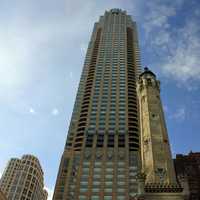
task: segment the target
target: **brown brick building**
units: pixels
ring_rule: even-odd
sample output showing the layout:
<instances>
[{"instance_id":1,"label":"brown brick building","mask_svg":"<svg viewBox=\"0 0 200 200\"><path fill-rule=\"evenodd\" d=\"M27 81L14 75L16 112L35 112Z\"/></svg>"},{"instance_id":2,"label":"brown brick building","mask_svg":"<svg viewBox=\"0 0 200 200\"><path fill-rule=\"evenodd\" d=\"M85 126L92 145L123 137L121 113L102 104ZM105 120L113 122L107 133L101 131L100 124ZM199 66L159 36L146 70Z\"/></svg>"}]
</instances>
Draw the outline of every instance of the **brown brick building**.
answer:
<instances>
[{"instance_id":1,"label":"brown brick building","mask_svg":"<svg viewBox=\"0 0 200 200\"><path fill-rule=\"evenodd\" d=\"M191 152L187 155L177 154L176 157L176 159L174 159L175 169L178 177L183 174L186 174L188 178L188 181L190 193L190 200L199 200L200 198L200 152L195 153Z\"/></svg>"}]
</instances>

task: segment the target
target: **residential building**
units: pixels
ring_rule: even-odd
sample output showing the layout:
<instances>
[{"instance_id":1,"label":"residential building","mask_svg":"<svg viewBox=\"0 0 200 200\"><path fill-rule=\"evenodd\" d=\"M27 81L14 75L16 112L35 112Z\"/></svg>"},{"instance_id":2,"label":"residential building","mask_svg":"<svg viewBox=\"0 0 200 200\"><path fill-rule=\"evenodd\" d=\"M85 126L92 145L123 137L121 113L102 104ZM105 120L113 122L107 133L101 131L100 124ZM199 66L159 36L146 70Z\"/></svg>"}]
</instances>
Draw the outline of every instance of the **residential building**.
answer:
<instances>
[{"instance_id":1,"label":"residential building","mask_svg":"<svg viewBox=\"0 0 200 200\"><path fill-rule=\"evenodd\" d=\"M42 168L39 161L35 156L31 155L23 155L21 159L15 158L11 158L0 180L0 187L6 196L8 200L47 200L48 195L46 190L44 190L44 181Z\"/></svg>"},{"instance_id":2,"label":"residential building","mask_svg":"<svg viewBox=\"0 0 200 200\"><path fill-rule=\"evenodd\" d=\"M107 200L113 197L121 200L128 199L129 195L134 195L138 193L137 182L134 175L138 172L139 162L139 122L136 89L136 83L140 70L140 62L136 24L126 12L119 9L112 9L101 16L99 22L95 23L91 39L88 48L75 103L65 148L62 157L54 194L53 199L98 199L102 197Z\"/></svg>"}]
</instances>

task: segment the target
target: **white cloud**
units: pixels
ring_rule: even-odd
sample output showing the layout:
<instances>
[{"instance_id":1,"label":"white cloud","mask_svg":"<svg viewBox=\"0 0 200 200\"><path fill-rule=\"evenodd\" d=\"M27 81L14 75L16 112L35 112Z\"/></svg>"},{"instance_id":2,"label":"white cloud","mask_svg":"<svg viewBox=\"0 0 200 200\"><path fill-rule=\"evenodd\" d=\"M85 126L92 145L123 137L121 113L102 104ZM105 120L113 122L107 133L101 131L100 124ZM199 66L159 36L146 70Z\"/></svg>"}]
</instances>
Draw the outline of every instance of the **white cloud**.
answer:
<instances>
[{"instance_id":1,"label":"white cloud","mask_svg":"<svg viewBox=\"0 0 200 200\"><path fill-rule=\"evenodd\" d=\"M99 16L103 14L106 8L108 10L113 7L120 7L125 9L138 11L139 10L134 8L138 6L138 0L134 0L134 4L131 0L121 0L117 1L113 0L109 1L104 0L97 2L91 0L83 1L79 0L75 1L61 1L58 3L51 1L45 0L41 2L38 0L30 0L29 2L23 1L19 3L13 3L11 13L7 12L1 12L0 21L3 28L0 28L0 100L5 99L5 103L9 99L14 99L16 96L20 99L22 93L26 93L34 83L36 81L43 78L42 75L48 73L48 65L52 64L51 59L57 64L56 62L58 58L53 56L57 53L59 55L63 53L63 48L65 48L66 55L70 55L71 60L66 57L66 63L70 63L77 58L74 54L70 54L72 49L74 50L76 44L81 44L81 50L85 54L86 49L92 29L94 22L98 20ZM11 6L9 1L4 4L9 8ZM54 51L51 56L49 51ZM55 45L52 49L52 44ZM5 8L1 7L3 11ZM138 14L135 11L134 14Z\"/></svg>"},{"instance_id":2,"label":"white cloud","mask_svg":"<svg viewBox=\"0 0 200 200\"><path fill-rule=\"evenodd\" d=\"M182 82L188 82L188 80L199 80L200 78L200 61L199 57L200 47L200 39L198 34L200 33L200 29L198 25L198 22L194 20L188 20L185 25L184 27L179 30L178 31L178 35L176 39L176 44L176 48L172 49L170 49L171 54L168 58L168 60L164 63L163 67L163 71L168 75L172 76L173 78L178 80ZM175 42L174 40L169 41L171 42Z\"/></svg>"},{"instance_id":3,"label":"white cloud","mask_svg":"<svg viewBox=\"0 0 200 200\"><path fill-rule=\"evenodd\" d=\"M58 109L56 108L54 108L51 113L52 115L57 116L59 113Z\"/></svg>"},{"instance_id":4,"label":"white cloud","mask_svg":"<svg viewBox=\"0 0 200 200\"><path fill-rule=\"evenodd\" d=\"M166 5L159 3L161 2L155 1L148 1L146 5L149 11L145 17L144 21L143 26L146 31L146 34L148 34L156 28L162 27L162 29L165 28L169 28L168 18L175 15L176 14L176 10L175 6L177 6L178 5L170 4L172 5L168 4L169 5L165 4Z\"/></svg>"},{"instance_id":5,"label":"white cloud","mask_svg":"<svg viewBox=\"0 0 200 200\"><path fill-rule=\"evenodd\" d=\"M73 72L70 72L69 75L72 80L73 77Z\"/></svg>"},{"instance_id":6,"label":"white cloud","mask_svg":"<svg viewBox=\"0 0 200 200\"><path fill-rule=\"evenodd\" d=\"M81 52L85 57L87 50L87 44L85 43L83 44L81 44L80 47Z\"/></svg>"},{"instance_id":7,"label":"white cloud","mask_svg":"<svg viewBox=\"0 0 200 200\"><path fill-rule=\"evenodd\" d=\"M34 9L37 3L33 1L29 1L29 3L24 2L14 5L13 6L13 13L9 16L5 15L0 17L0 22L4 28L0 28L0 98L1 102L3 97L7 103L7 99L13 99L13 97L18 97L22 93L26 93L35 81L42 79L43 73L47 73L49 69L48 66L52 59L55 63L57 60L51 54L52 46L56 43L58 46L63 39L70 35L67 31L67 16L65 20L63 14L64 11L60 10L60 15L54 13L58 8L55 7L52 14L42 15L42 12L37 16L38 9ZM51 9L48 1L46 1L49 7L44 11L46 12ZM54 56L59 51L55 46ZM65 40L66 44L69 41ZM44 61L46 64L44 67Z\"/></svg>"},{"instance_id":8,"label":"white cloud","mask_svg":"<svg viewBox=\"0 0 200 200\"><path fill-rule=\"evenodd\" d=\"M162 46L167 44L170 40L170 33L166 31L160 31L159 33L152 42L153 45L157 45L162 47Z\"/></svg>"},{"instance_id":9,"label":"white cloud","mask_svg":"<svg viewBox=\"0 0 200 200\"><path fill-rule=\"evenodd\" d=\"M176 112L169 116L171 119L174 119L178 121L184 121L186 116L186 113L185 108L181 107L182 108L178 108L176 111Z\"/></svg>"},{"instance_id":10,"label":"white cloud","mask_svg":"<svg viewBox=\"0 0 200 200\"><path fill-rule=\"evenodd\" d=\"M194 12L196 16L200 16L200 12L199 8L196 8L196 10Z\"/></svg>"},{"instance_id":11,"label":"white cloud","mask_svg":"<svg viewBox=\"0 0 200 200\"><path fill-rule=\"evenodd\" d=\"M29 110L30 113L32 114L36 114L35 110L31 107Z\"/></svg>"},{"instance_id":12,"label":"white cloud","mask_svg":"<svg viewBox=\"0 0 200 200\"><path fill-rule=\"evenodd\" d=\"M147 5L150 11L149 14L146 15L145 20L143 25L146 32L146 37L147 45L152 47L151 50L154 51L155 55L158 56L156 65L160 67L161 70L164 75L177 81L181 86L181 84L187 87L190 91L192 87L191 85L194 80L200 80L200 61L199 57L200 47L200 40L199 36L200 32L199 21L195 16L186 19L184 24L180 26L174 25L170 23L170 17L177 17L177 10L179 10L183 4L182 0L164 5L158 1L152 2L148 2Z\"/></svg>"},{"instance_id":13,"label":"white cloud","mask_svg":"<svg viewBox=\"0 0 200 200\"><path fill-rule=\"evenodd\" d=\"M53 190L49 188L45 187L45 189L48 193L48 199L46 200L52 200L53 196Z\"/></svg>"}]
</instances>

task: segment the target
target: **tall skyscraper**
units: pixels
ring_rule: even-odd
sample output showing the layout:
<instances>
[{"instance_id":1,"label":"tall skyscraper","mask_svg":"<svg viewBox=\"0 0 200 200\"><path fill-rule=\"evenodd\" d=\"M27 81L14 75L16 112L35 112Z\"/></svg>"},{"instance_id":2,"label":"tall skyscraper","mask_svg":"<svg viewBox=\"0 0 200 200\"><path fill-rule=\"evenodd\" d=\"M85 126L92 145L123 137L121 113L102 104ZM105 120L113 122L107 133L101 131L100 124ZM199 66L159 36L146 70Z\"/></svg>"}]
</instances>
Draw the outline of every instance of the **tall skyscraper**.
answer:
<instances>
[{"instance_id":1,"label":"tall skyscraper","mask_svg":"<svg viewBox=\"0 0 200 200\"><path fill-rule=\"evenodd\" d=\"M143 135L145 134L151 138L154 138L152 130L156 124L147 117L144 117L144 123L142 127L143 136L140 131L140 125L143 120L140 116L146 116L146 110L150 106L154 109L153 104L154 98L160 98L158 88L152 88L153 93L151 94L145 84L146 74L154 74L147 71L140 76L140 60L136 24L126 12L119 9L112 9L104 14L95 25L88 48L70 124L67 140L61 160L54 193L53 200L129 200L133 199L166 200L170 199L177 200L183 199L182 194L182 189L176 182L169 146L164 120L162 113L162 106L160 102L156 102L157 109L155 115L161 117L156 123L160 128L158 134L161 138L160 142L156 139L149 142L150 146L157 145L153 153L149 150L147 154L142 152L145 148L144 146ZM140 99L143 99L144 92L148 101L142 105ZM148 81L156 82L155 75ZM156 150L160 151L158 142L163 149L160 154ZM138 81L138 95L136 87ZM161 159L166 160L163 165ZM167 187L171 189L162 190ZM158 170L157 174L153 171ZM151 96L153 100L149 100ZM158 156L166 156L163 158ZM141 89L145 88L143 92ZM142 137L140 141L140 134Z\"/></svg>"},{"instance_id":2,"label":"tall skyscraper","mask_svg":"<svg viewBox=\"0 0 200 200\"><path fill-rule=\"evenodd\" d=\"M0 187L3 192L6 196L8 200L47 200L48 195L46 190L44 190L44 186L43 173L41 166L38 159L34 156L30 155L24 155L21 159L15 158L13 158L9 161L7 166L1 178L0 183Z\"/></svg>"},{"instance_id":3,"label":"tall skyscraper","mask_svg":"<svg viewBox=\"0 0 200 200\"><path fill-rule=\"evenodd\" d=\"M136 82L140 68L140 62L136 24L126 12L118 9L113 9L103 15L95 25L89 45L75 103L65 149L62 158L58 175L53 199L59 200L64 199L98 199L102 197L107 200L112 199L112 196L118 199L128 199L129 195L133 195L137 193L137 184L134 176L138 169L139 165L139 140L138 109L136 91Z\"/></svg>"}]
</instances>

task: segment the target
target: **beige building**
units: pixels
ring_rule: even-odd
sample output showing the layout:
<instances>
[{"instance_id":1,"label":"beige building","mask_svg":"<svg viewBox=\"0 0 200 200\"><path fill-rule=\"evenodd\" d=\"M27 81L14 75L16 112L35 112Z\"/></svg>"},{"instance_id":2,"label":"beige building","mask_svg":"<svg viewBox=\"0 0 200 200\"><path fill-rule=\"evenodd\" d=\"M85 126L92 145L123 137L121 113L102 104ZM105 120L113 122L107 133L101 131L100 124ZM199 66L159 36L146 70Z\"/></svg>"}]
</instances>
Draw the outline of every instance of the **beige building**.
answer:
<instances>
[{"instance_id":1,"label":"beige building","mask_svg":"<svg viewBox=\"0 0 200 200\"><path fill-rule=\"evenodd\" d=\"M9 161L7 166L1 178L0 183L0 187L3 193L4 193L8 200L46 200L48 195L46 190L44 190L44 183L43 172L39 161L35 156L31 155L23 155L21 159L15 158L13 158Z\"/></svg>"},{"instance_id":2,"label":"beige building","mask_svg":"<svg viewBox=\"0 0 200 200\"><path fill-rule=\"evenodd\" d=\"M188 189L186 180L182 178L181 184L178 183L176 178L174 166L170 148L170 144L167 131L164 115L163 109L160 96L160 82L157 80L156 75L147 68L145 70L139 77L137 85L137 90L139 103L140 119L140 138L141 160L141 171L144 175L144 189L143 194L146 200L182 200L188 198Z\"/></svg>"}]
</instances>

